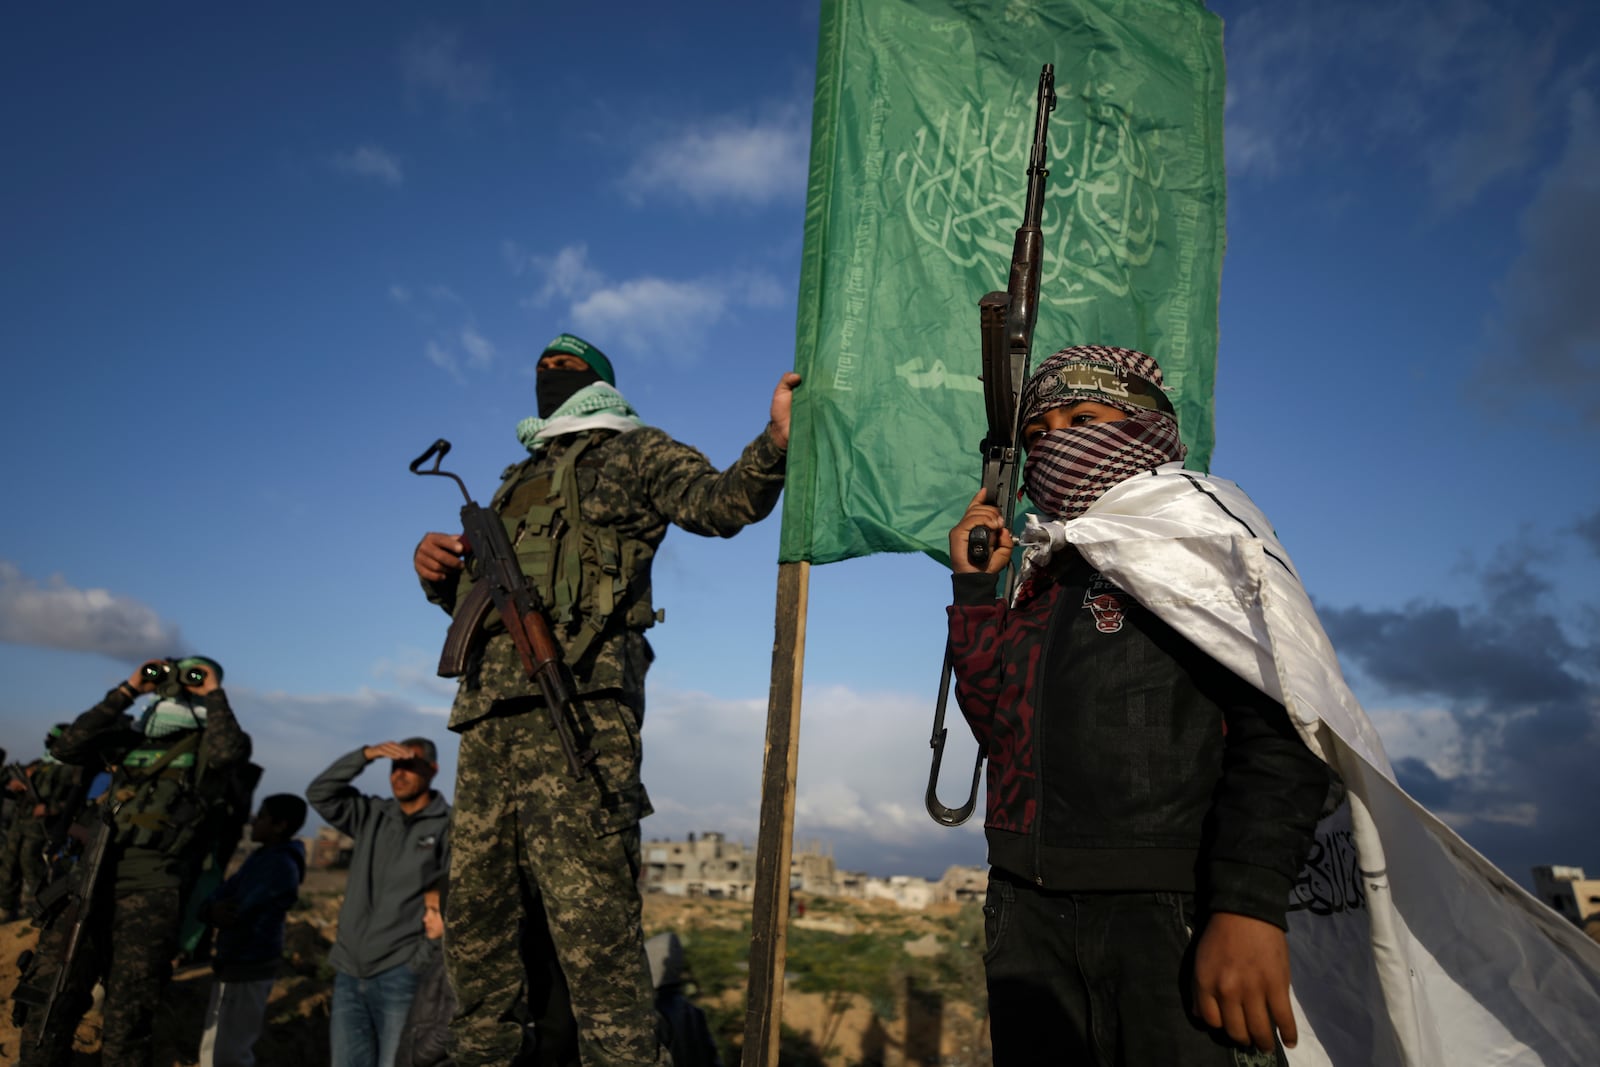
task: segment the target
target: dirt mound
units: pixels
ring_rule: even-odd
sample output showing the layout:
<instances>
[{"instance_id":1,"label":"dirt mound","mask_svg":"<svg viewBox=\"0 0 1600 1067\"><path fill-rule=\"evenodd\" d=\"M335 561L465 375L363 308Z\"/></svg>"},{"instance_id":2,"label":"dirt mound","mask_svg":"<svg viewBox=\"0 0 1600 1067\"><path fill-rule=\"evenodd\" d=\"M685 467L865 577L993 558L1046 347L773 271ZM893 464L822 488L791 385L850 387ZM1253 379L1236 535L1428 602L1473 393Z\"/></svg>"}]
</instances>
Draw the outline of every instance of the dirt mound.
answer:
<instances>
[{"instance_id":1,"label":"dirt mound","mask_svg":"<svg viewBox=\"0 0 1600 1067\"><path fill-rule=\"evenodd\" d=\"M936 1063L947 1067L983 1067L989 1063L981 965L981 916L975 907L939 906L917 913L886 904L811 897L806 900L806 918L792 921L785 983L782 1063L787 1067L903 1067ZM343 887L343 873L312 871L287 925L284 971L273 989L256 1059L262 1064L325 1067L329 1062L328 1023L333 973L325 961L335 935ZM646 933L675 930L683 941L688 965L698 985L696 998L706 1012L729 1067L740 1062L751 906L731 901L651 895L644 900ZM195 1064L211 982L208 967L179 967L157 1014L156 1067ZM0 925L0 1063L15 1063L20 1039L8 1009L17 980L16 958L36 943L37 931L27 922ZM102 1025L97 1003L77 1030L74 1067L97 1064Z\"/></svg>"},{"instance_id":2,"label":"dirt mound","mask_svg":"<svg viewBox=\"0 0 1600 1067\"><path fill-rule=\"evenodd\" d=\"M265 1028L255 1050L259 1063L320 1067L328 1063L328 1020L332 978L324 963L332 942L327 900L310 899L290 917L287 929L286 963L270 997ZM155 1067L173 1067L196 1064L211 980L209 966L201 965L178 968L158 1009L155 1026ZM36 945L38 931L26 920L0 926L0 1063L16 1063L21 1036L12 1022L11 1001L18 979L17 958ZM95 1004L77 1029L73 1067L87 1067L98 1062L102 1026L98 990ZM332 916L337 917L338 897L331 901Z\"/></svg>"}]
</instances>

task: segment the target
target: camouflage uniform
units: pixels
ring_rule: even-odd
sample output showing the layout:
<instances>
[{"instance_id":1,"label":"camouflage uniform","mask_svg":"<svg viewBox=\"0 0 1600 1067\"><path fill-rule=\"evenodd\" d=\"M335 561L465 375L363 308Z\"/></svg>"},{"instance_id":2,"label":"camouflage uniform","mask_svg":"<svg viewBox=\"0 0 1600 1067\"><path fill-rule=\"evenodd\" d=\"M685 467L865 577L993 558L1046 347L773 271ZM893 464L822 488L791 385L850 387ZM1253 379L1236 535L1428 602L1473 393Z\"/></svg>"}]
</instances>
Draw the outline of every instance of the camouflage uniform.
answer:
<instances>
[{"instance_id":1,"label":"camouflage uniform","mask_svg":"<svg viewBox=\"0 0 1600 1067\"><path fill-rule=\"evenodd\" d=\"M645 674L653 655L643 632L655 619L650 606L650 560L671 522L698 534L728 537L771 512L783 485L785 454L764 432L721 474L700 453L649 427L620 435L601 431L558 438L541 456L510 468L494 500L527 572L553 607L555 634L566 650L576 695L572 726L579 748L592 748L597 760L582 780L573 780L535 685L528 680L509 636L492 632L459 689L449 726L462 734L455 798L450 902L446 946L460 1008L452 1029L459 1067L509 1064L519 1048L518 998L527 980L517 951L526 908L542 896L542 906L526 918L545 922L571 993L584 1065L665 1064L641 929L639 820L652 811L639 777ZM532 536L558 541L576 525L582 529L583 567L528 542ZM563 483L559 471L574 458L581 520L571 524L564 495L552 510L544 504ZM454 582L424 584L431 600L452 611L463 590ZM592 545L609 539L616 566L596 565ZM595 625L595 584L611 609L603 625ZM581 569L580 592L554 590Z\"/></svg>"},{"instance_id":2,"label":"camouflage uniform","mask_svg":"<svg viewBox=\"0 0 1600 1067\"><path fill-rule=\"evenodd\" d=\"M97 706L79 716L51 745L52 754L66 764L116 768L106 797L123 799L122 812L137 812L138 825L120 819L66 983L41 1044L43 1009L29 1006L23 1026L19 1067L61 1067L70 1061L73 1033L90 1004L95 982L105 984L102 1062L106 1067L152 1067L154 1015L176 954L184 879L206 842L186 835L200 815L175 811L163 827L162 813L142 801L151 790L135 791L123 762L152 744L123 714L135 700L119 685ZM250 754L250 738L241 730L220 688L205 696L205 727L193 749L208 778L243 764ZM59 911L45 926L33 962L19 983L36 991L49 989L64 957L69 924ZM174 770L160 774L161 785L184 782L183 772ZM138 834L139 827L155 828L165 845ZM185 731L162 740L173 746L195 731Z\"/></svg>"},{"instance_id":3,"label":"camouflage uniform","mask_svg":"<svg viewBox=\"0 0 1600 1067\"><path fill-rule=\"evenodd\" d=\"M25 792L14 800L15 816L6 834L0 869L0 912L13 912L30 904L46 872L44 854L50 822L60 813L63 796L70 792L76 776L72 770L58 763L40 760L32 763L33 774L28 778L48 809L43 815L34 815L34 802Z\"/></svg>"}]
</instances>

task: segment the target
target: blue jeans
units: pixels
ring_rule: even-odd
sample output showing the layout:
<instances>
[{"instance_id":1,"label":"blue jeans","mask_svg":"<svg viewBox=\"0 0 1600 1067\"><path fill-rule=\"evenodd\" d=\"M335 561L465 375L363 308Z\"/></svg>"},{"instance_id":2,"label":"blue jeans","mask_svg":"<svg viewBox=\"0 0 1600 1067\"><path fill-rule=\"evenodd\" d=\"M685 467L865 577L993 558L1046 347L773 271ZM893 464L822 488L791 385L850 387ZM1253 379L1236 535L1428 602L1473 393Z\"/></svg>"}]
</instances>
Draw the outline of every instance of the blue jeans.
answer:
<instances>
[{"instance_id":1,"label":"blue jeans","mask_svg":"<svg viewBox=\"0 0 1600 1067\"><path fill-rule=\"evenodd\" d=\"M420 976L407 965L403 964L364 979L340 973L335 975L330 1024L333 1067L395 1067L396 1052L404 1031L409 1011Z\"/></svg>"}]
</instances>

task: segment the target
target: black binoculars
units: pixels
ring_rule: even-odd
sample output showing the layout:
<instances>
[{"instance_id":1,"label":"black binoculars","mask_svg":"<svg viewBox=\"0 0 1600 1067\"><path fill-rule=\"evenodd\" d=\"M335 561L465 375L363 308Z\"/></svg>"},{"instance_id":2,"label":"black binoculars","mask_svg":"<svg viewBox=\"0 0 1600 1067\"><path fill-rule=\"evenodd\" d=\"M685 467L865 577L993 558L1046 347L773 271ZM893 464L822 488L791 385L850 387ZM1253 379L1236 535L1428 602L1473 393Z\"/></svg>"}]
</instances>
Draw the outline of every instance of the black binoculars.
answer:
<instances>
[{"instance_id":1,"label":"black binoculars","mask_svg":"<svg viewBox=\"0 0 1600 1067\"><path fill-rule=\"evenodd\" d=\"M144 680L158 686L169 679L179 668L178 661L167 660L143 665L141 672ZM197 666L191 666L180 670L177 680L181 686L198 686L205 682L207 675L205 669Z\"/></svg>"}]
</instances>

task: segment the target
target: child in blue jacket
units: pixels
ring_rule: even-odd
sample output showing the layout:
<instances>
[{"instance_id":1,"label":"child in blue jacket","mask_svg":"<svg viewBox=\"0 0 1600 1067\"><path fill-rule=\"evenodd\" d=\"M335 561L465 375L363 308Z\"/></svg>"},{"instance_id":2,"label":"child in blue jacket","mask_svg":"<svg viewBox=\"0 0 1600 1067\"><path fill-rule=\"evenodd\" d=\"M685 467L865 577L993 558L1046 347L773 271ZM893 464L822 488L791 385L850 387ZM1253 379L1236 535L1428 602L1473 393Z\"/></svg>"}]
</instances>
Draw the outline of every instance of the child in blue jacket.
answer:
<instances>
[{"instance_id":1,"label":"child in blue jacket","mask_svg":"<svg viewBox=\"0 0 1600 1067\"><path fill-rule=\"evenodd\" d=\"M297 901L306 866L304 848L294 837L305 821L307 804L299 795L279 794L265 798L251 826L251 839L261 846L202 905L200 918L217 928L213 965L214 981L201 1044L200 1067L254 1067L254 1048L264 1022L268 998L280 966L285 940L286 913Z\"/></svg>"}]
</instances>

